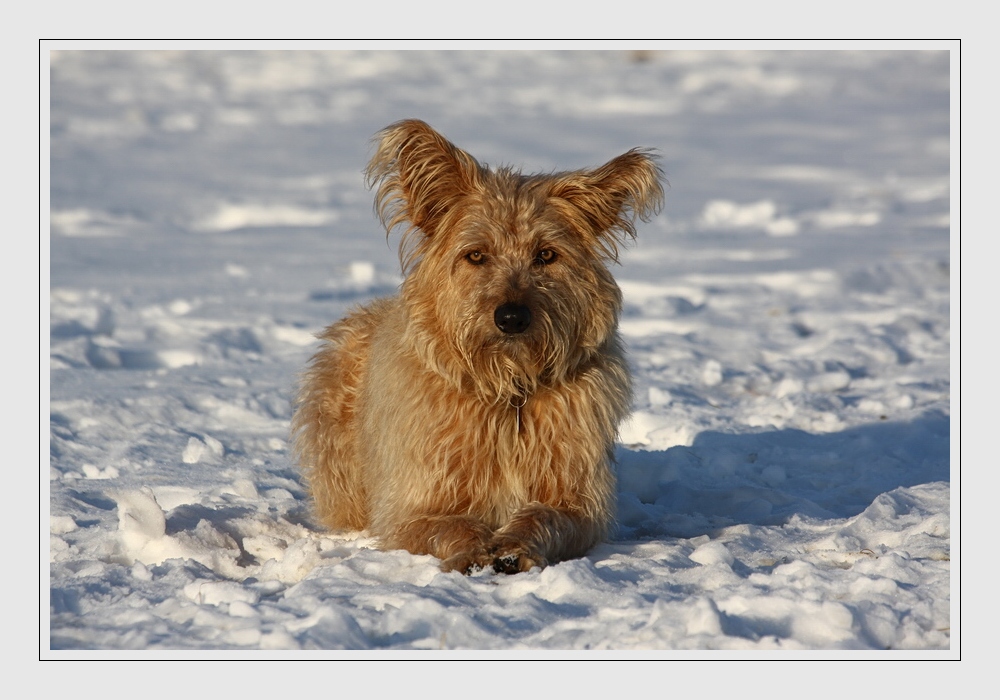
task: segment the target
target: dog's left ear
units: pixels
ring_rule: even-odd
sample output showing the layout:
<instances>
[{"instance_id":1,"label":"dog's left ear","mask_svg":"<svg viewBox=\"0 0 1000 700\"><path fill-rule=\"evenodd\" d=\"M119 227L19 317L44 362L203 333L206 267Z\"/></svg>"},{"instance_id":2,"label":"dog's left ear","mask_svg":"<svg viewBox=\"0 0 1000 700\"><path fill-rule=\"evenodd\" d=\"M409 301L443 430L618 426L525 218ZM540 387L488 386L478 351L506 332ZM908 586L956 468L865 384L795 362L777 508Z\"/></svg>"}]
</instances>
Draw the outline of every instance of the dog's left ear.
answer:
<instances>
[{"instance_id":1,"label":"dog's left ear","mask_svg":"<svg viewBox=\"0 0 1000 700\"><path fill-rule=\"evenodd\" d=\"M593 170L572 172L557 176L549 192L553 202L566 202L571 208L564 213L586 233L595 236L599 245L610 259L617 259L618 247L626 237L635 238L635 219L647 221L660 210L663 203L662 173L652 151L641 149L633 149Z\"/></svg>"}]
</instances>

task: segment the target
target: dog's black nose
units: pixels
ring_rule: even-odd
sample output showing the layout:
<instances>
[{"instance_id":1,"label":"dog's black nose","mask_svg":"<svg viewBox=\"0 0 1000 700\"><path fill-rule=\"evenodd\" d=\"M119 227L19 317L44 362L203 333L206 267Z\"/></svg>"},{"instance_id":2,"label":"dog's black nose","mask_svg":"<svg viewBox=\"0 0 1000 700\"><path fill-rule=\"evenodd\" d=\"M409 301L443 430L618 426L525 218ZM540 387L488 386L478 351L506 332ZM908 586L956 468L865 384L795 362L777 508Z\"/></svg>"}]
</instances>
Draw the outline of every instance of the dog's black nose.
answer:
<instances>
[{"instance_id":1,"label":"dog's black nose","mask_svg":"<svg viewBox=\"0 0 1000 700\"><path fill-rule=\"evenodd\" d=\"M500 305L495 311L494 316L495 325L504 333L509 334L518 334L524 332L529 326L531 322L531 313L528 307L520 304L512 303Z\"/></svg>"}]
</instances>

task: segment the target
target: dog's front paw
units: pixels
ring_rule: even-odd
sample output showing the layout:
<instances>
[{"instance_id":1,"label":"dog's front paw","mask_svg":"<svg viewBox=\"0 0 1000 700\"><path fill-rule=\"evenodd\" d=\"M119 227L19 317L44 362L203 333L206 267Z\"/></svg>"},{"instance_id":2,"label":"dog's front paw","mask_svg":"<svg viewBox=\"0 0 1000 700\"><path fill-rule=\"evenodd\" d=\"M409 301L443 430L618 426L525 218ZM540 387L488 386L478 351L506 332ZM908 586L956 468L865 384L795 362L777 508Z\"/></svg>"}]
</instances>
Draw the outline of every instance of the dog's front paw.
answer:
<instances>
[{"instance_id":1,"label":"dog's front paw","mask_svg":"<svg viewBox=\"0 0 1000 700\"><path fill-rule=\"evenodd\" d=\"M496 573L511 574L527 571L536 566L544 568L544 564L541 564L533 559L524 555L507 554L503 556L494 558L492 565L493 569Z\"/></svg>"},{"instance_id":2,"label":"dog's front paw","mask_svg":"<svg viewBox=\"0 0 1000 700\"><path fill-rule=\"evenodd\" d=\"M470 552L462 553L447 558L443 560L440 566L441 571L446 572L456 571L465 575L472 575L492 565L492 556L484 551L479 552Z\"/></svg>"},{"instance_id":3,"label":"dog's front paw","mask_svg":"<svg viewBox=\"0 0 1000 700\"><path fill-rule=\"evenodd\" d=\"M493 544L490 548L491 564L494 571L498 573L511 574L528 571L534 567L545 568L548 562L540 553L518 541L501 541Z\"/></svg>"}]
</instances>

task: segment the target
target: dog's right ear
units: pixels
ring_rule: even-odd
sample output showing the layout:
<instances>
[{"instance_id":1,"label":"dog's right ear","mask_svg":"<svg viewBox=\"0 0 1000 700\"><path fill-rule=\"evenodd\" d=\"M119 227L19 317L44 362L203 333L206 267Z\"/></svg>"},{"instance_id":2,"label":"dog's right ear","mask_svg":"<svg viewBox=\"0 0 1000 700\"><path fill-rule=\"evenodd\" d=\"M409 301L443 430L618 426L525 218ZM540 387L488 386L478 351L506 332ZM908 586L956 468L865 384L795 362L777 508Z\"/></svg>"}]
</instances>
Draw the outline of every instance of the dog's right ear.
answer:
<instances>
[{"instance_id":1,"label":"dog's right ear","mask_svg":"<svg viewBox=\"0 0 1000 700\"><path fill-rule=\"evenodd\" d=\"M401 223L409 223L408 234L418 229L429 238L448 228L456 214L456 203L480 187L482 168L473 157L455 146L424 122L419 120L404 120L391 125L376 134L376 150L366 170L367 184L375 189L375 211L388 232Z\"/></svg>"}]
</instances>

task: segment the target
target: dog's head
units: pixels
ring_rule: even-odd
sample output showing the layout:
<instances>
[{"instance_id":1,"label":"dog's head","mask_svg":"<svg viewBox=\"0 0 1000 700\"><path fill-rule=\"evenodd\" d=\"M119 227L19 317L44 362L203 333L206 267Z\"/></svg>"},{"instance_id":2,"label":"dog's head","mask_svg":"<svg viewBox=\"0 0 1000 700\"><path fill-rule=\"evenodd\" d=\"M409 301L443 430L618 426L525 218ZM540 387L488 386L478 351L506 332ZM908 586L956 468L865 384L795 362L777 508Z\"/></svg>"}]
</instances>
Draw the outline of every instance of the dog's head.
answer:
<instances>
[{"instance_id":1,"label":"dog's head","mask_svg":"<svg viewBox=\"0 0 1000 700\"><path fill-rule=\"evenodd\" d=\"M620 244L635 235L635 219L648 220L662 205L661 173L651 153L636 148L595 169L527 176L508 168L489 169L421 121L407 119L381 131L366 175L376 191L375 208L388 232L398 225L406 225L400 249L406 277L402 292L408 311L412 345L427 364L459 384L498 398L531 392L541 382L560 381L615 343L621 294L606 265L617 258Z\"/></svg>"}]
</instances>

